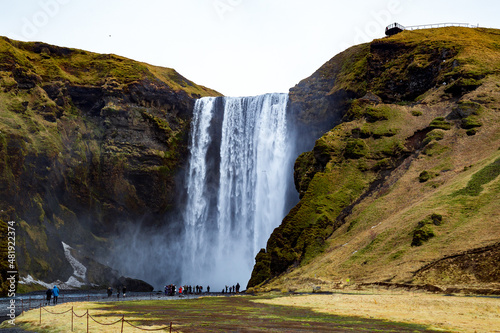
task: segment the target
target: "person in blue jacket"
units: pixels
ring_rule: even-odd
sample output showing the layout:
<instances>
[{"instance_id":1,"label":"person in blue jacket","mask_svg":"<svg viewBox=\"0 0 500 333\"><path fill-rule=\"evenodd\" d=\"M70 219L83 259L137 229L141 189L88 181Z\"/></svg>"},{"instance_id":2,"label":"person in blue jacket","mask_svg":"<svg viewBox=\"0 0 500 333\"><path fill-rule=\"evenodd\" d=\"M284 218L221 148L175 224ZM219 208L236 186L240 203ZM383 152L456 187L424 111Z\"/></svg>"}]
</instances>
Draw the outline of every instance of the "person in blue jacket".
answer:
<instances>
[{"instance_id":1,"label":"person in blue jacket","mask_svg":"<svg viewBox=\"0 0 500 333\"><path fill-rule=\"evenodd\" d=\"M52 290L53 300L53 304L57 304L59 294L59 290L55 284Z\"/></svg>"}]
</instances>

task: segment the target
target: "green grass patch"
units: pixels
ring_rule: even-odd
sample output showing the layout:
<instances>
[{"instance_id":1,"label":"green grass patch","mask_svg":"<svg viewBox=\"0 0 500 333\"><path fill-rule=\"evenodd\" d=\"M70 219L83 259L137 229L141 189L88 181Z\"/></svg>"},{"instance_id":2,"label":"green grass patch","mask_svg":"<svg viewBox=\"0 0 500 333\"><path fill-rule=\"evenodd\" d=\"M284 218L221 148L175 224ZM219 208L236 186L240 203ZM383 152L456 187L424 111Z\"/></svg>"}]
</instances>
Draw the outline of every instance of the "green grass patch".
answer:
<instances>
[{"instance_id":1,"label":"green grass patch","mask_svg":"<svg viewBox=\"0 0 500 333\"><path fill-rule=\"evenodd\" d=\"M422 153L430 157L442 155L444 153L450 150L451 148L447 146L439 144L436 142L431 142L423 149Z\"/></svg>"},{"instance_id":2,"label":"green grass patch","mask_svg":"<svg viewBox=\"0 0 500 333\"><path fill-rule=\"evenodd\" d=\"M427 218L417 223L417 225L413 231L412 232L412 239L411 246L420 246L435 236L434 229L433 231L432 225L434 220L431 218Z\"/></svg>"},{"instance_id":3,"label":"green grass patch","mask_svg":"<svg viewBox=\"0 0 500 333\"><path fill-rule=\"evenodd\" d=\"M438 117L433 120L432 121L429 126L430 128L435 129L450 130L451 128L451 123L447 122L444 117Z\"/></svg>"},{"instance_id":4,"label":"green grass patch","mask_svg":"<svg viewBox=\"0 0 500 333\"><path fill-rule=\"evenodd\" d=\"M479 120L477 116L471 115L462 120L461 127L465 129L471 129L475 128L480 127L483 125L481 121Z\"/></svg>"},{"instance_id":5,"label":"green grass patch","mask_svg":"<svg viewBox=\"0 0 500 333\"><path fill-rule=\"evenodd\" d=\"M419 177L419 182L423 183L429 181L429 180L434 178L438 176L440 174L430 171L425 170L420 173L418 179Z\"/></svg>"},{"instance_id":6,"label":"green grass patch","mask_svg":"<svg viewBox=\"0 0 500 333\"><path fill-rule=\"evenodd\" d=\"M365 142L361 139L349 139L347 142L345 150L344 155L347 158L356 159L362 157L366 155L368 151L368 148Z\"/></svg>"},{"instance_id":7,"label":"green grass patch","mask_svg":"<svg viewBox=\"0 0 500 333\"><path fill-rule=\"evenodd\" d=\"M439 129L434 129L427 134L423 142L425 145L433 141L438 141L443 139L444 137L445 132L443 130Z\"/></svg>"},{"instance_id":8,"label":"green grass patch","mask_svg":"<svg viewBox=\"0 0 500 333\"><path fill-rule=\"evenodd\" d=\"M470 129L469 128L466 132L467 136L472 136L476 134L477 132L478 131L474 128Z\"/></svg>"},{"instance_id":9,"label":"green grass patch","mask_svg":"<svg viewBox=\"0 0 500 333\"><path fill-rule=\"evenodd\" d=\"M483 190L483 186L494 180L500 173L500 158L499 158L479 171L473 174L466 187L455 192L451 195L454 196L464 195L471 196L478 196Z\"/></svg>"},{"instance_id":10,"label":"green grass patch","mask_svg":"<svg viewBox=\"0 0 500 333\"><path fill-rule=\"evenodd\" d=\"M402 140L397 137L383 137L381 138L368 140L368 146L370 147L370 151L369 156L373 159L383 159L387 157L395 157L402 153L404 149L404 145Z\"/></svg>"}]
</instances>

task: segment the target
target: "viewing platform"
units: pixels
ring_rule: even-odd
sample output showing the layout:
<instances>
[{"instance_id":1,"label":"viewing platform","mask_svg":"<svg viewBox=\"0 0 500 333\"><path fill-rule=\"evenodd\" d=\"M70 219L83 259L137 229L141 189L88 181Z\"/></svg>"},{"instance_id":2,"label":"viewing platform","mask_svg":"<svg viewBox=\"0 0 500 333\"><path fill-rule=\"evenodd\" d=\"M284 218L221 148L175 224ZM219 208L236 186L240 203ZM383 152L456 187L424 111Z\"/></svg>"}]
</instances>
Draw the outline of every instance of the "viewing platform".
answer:
<instances>
[{"instance_id":1,"label":"viewing platform","mask_svg":"<svg viewBox=\"0 0 500 333\"><path fill-rule=\"evenodd\" d=\"M455 26L460 27L475 28L479 27L479 25L475 26L467 23L447 23L427 24L423 25L405 26L407 27L400 25L402 24L394 23L386 27L385 33L387 36L391 36L401 32L404 30L410 30L427 29L447 27Z\"/></svg>"}]
</instances>

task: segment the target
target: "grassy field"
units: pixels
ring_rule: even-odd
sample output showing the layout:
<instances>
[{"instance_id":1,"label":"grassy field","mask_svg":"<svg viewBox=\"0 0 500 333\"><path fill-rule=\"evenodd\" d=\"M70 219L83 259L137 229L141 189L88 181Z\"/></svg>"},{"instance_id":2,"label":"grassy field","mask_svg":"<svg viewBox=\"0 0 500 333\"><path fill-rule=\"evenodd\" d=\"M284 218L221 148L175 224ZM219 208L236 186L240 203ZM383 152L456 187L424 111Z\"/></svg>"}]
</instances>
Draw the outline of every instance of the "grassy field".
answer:
<instances>
[{"instance_id":1,"label":"grassy field","mask_svg":"<svg viewBox=\"0 0 500 333\"><path fill-rule=\"evenodd\" d=\"M134 325L146 329L158 329L169 332L169 323L173 323L173 332L332 332L433 332L432 323L421 324L414 320L410 323L404 323L404 318L398 318L398 322L387 320L385 316L377 312L368 316L352 307L352 311L332 311L332 305L320 299L333 299L336 305L343 295L333 295L294 297L266 296L207 297L188 300L127 301L106 303L68 303L42 309L42 323L40 327L40 309L34 309L16 318L16 326L27 330L39 332L71 332L71 307L80 318L74 317L74 332L86 332L87 323L85 314L87 310L94 319L102 323L111 323L119 320L123 317ZM89 332L120 332L121 322L107 326L99 325L91 318L89 322ZM141 330L124 323L124 332L141 332ZM363 302L367 300L361 295L351 295ZM61 313L69 310L69 312L57 315L47 312ZM5 322L0 328L8 327ZM415 316L421 316L420 312L416 312ZM383 302L388 298L379 298ZM313 297L313 303L309 297Z\"/></svg>"},{"instance_id":2,"label":"grassy field","mask_svg":"<svg viewBox=\"0 0 500 333\"><path fill-rule=\"evenodd\" d=\"M413 293L403 292L397 293L378 290L375 294L354 294L350 293L327 295L315 295L283 297L258 301L268 304L295 306L301 306L322 313L341 315L356 315L363 318L375 318L384 320L426 325L431 329L444 330L455 332L500 332L500 299L488 297L474 297L437 295L425 293Z\"/></svg>"}]
</instances>

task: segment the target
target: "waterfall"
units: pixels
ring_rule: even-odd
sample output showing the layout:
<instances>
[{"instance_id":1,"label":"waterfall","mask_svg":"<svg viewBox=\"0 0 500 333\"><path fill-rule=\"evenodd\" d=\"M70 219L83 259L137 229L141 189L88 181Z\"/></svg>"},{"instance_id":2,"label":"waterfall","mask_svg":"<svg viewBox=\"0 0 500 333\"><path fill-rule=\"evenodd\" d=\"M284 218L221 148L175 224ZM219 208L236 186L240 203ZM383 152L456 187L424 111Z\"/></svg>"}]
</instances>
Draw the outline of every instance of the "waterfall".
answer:
<instances>
[{"instance_id":1,"label":"waterfall","mask_svg":"<svg viewBox=\"0 0 500 333\"><path fill-rule=\"evenodd\" d=\"M213 291L219 291L224 286L239 283L244 288L250 277L256 253L265 245L274 228L280 224L286 212L287 192L293 172L292 147L293 141L288 133L286 117L287 94L267 94L253 97L208 97L197 100L194 109L191 133L189 168L186 181L187 191L187 201L183 216L184 224L182 271L182 284L193 284L210 285Z\"/></svg>"}]
</instances>

